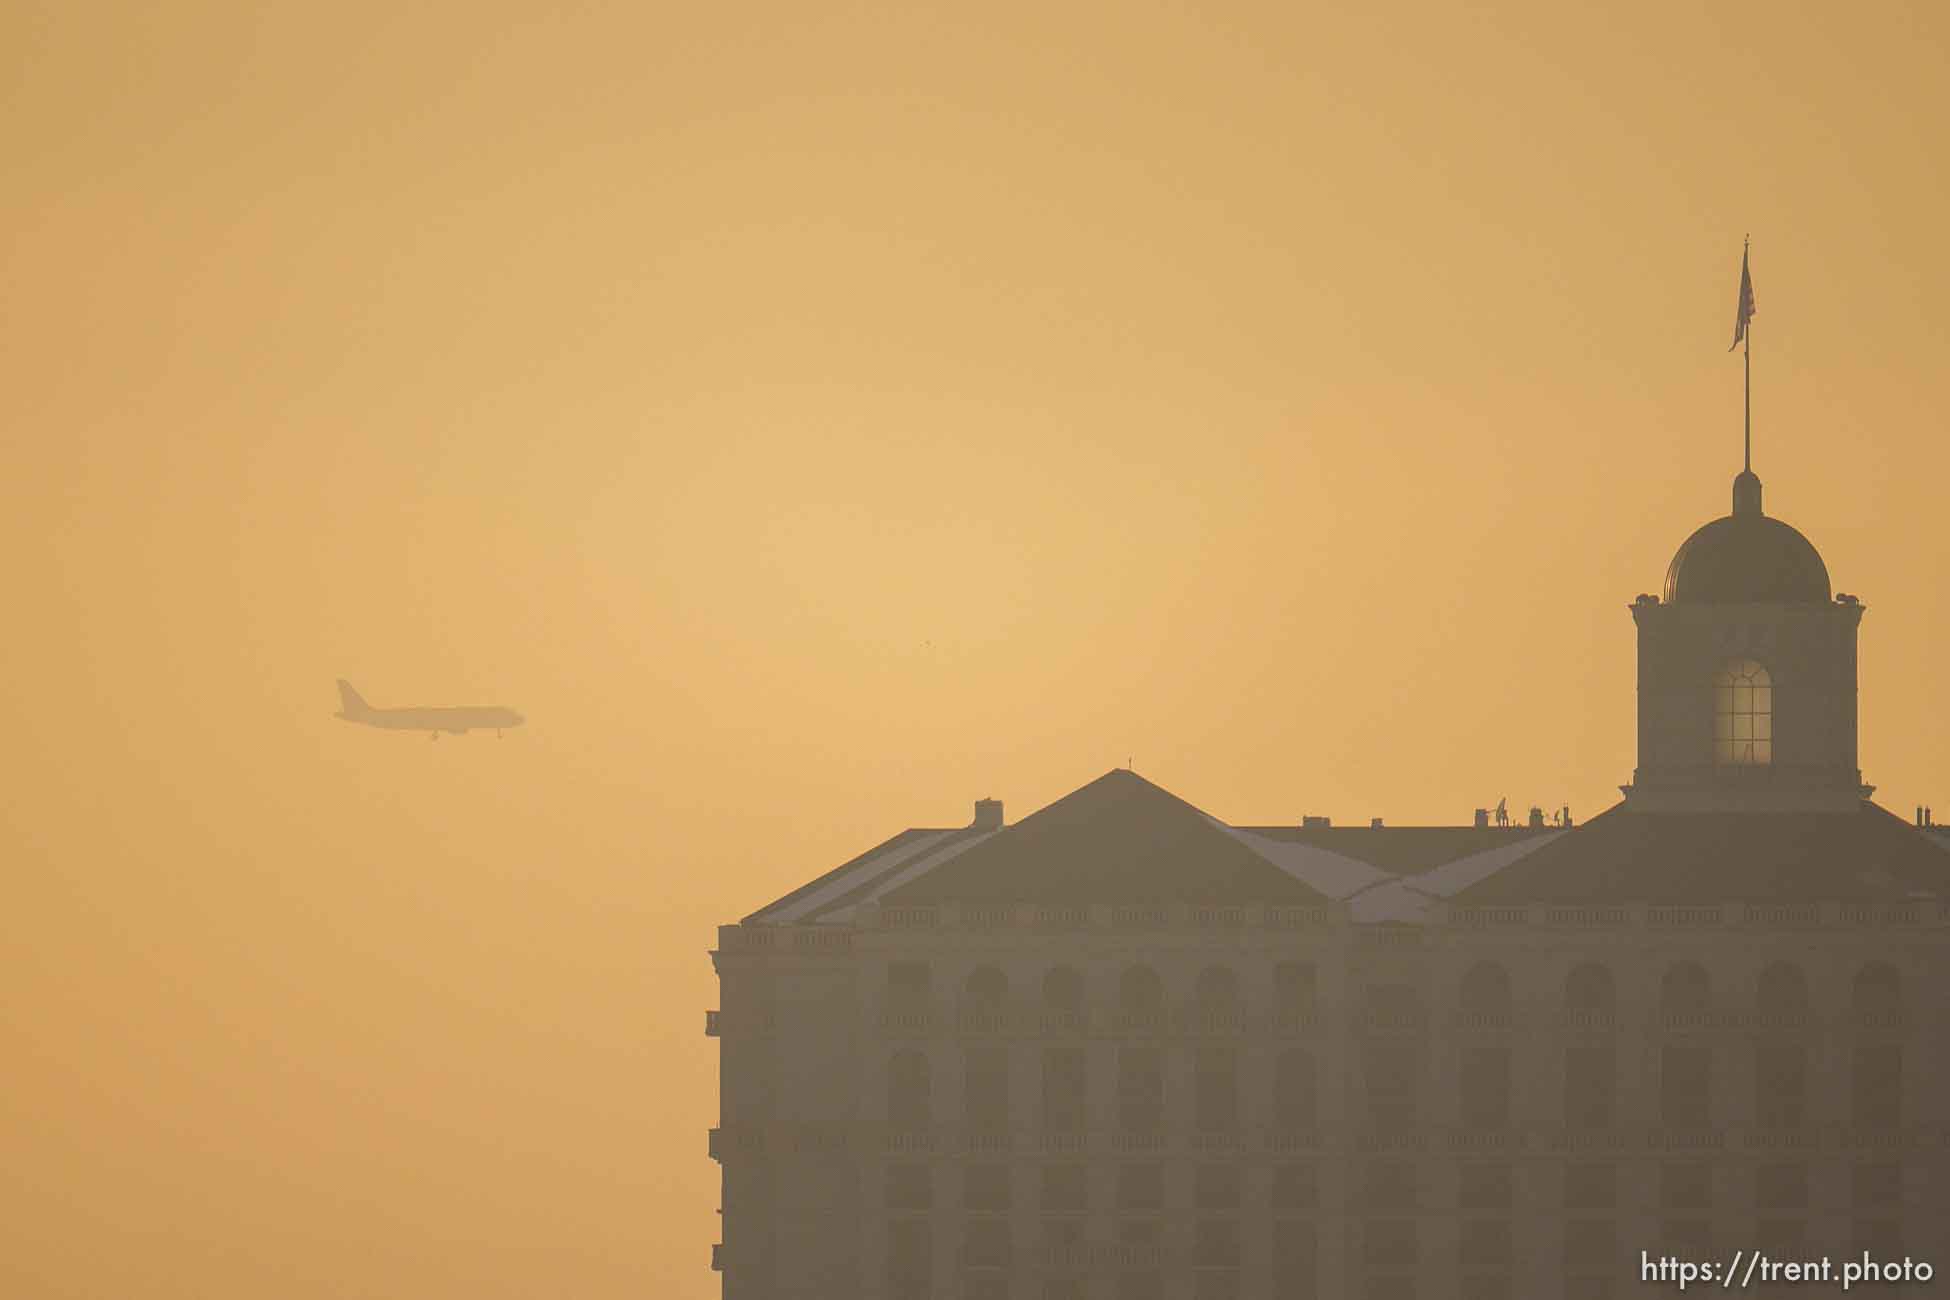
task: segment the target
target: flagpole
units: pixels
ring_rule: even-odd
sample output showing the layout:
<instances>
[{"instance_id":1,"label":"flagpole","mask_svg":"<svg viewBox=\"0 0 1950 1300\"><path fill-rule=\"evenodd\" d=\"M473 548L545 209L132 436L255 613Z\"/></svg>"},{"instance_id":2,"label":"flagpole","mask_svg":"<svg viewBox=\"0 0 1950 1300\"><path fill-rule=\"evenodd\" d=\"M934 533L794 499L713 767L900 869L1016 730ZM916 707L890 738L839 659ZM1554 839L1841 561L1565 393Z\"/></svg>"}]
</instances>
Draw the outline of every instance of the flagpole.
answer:
<instances>
[{"instance_id":1,"label":"flagpole","mask_svg":"<svg viewBox=\"0 0 1950 1300\"><path fill-rule=\"evenodd\" d=\"M1744 470L1751 474L1751 374L1750 361L1751 339L1751 323L1749 322L1744 332L1743 365L1744 409Z\"/></svg>"}]
</instances>

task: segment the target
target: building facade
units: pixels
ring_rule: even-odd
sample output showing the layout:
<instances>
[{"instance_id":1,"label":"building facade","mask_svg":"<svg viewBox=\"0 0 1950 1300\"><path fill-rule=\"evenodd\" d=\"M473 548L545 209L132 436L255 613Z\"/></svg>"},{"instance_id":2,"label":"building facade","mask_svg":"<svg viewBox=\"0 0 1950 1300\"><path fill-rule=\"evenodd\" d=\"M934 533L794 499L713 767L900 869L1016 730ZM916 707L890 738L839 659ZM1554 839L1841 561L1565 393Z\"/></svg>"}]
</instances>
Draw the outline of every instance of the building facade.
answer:
<instances>
[{"instance_id":1,"label":"building facade","mask_svg":"<svg viewBox=\"0 0 1950 1300\"><path fill-rule=\"evenodd\" d=\"M1801 533L1762 512L1759 479L1742 473L1731 514L1701 527L1673 559L1664 592L1631 605L1639 639L1639 763L1620 803L1587 823L1441 827L1227 826L1126 769L1110 772L1013 825L986 799L966 828L908 830L718 932L719 1009L706 1016L721 1053L721 1118L709 1146L722 1168L723 1241L713 1250L727 1300L830 1297L1157 1300L1323 1296L1443 1300L1620 1296L1678 1283L1677 1264L1746 1270L1741 1289L1759 1292L1779 1264L1860 1263L1915 1272L1950 1235L1950 1016L1950 838L1876 806L1856 764L1856 653L1861 603L1831 593L1825 564ZM1933 1292L1877 1281L1877 1295Z\"/></svg>"}]
</instances>

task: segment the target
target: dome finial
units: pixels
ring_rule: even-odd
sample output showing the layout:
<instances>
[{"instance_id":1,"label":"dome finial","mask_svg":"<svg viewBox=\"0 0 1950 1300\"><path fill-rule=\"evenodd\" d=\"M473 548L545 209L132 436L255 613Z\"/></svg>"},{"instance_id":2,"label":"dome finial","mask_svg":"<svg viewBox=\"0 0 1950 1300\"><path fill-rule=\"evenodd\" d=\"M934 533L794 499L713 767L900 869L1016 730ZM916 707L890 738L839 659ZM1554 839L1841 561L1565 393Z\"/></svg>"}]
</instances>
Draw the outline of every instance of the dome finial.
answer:
<instances>
[{"instance_id":1,"label":"dome finial","mask_svg":"<svg viewBox=\"0 0 1950 1300\"><path fill-rule=\"evenodd\" d=\"M1762 514L1762 482L1748 467L1735 477L1733 484L1733 514L1737 516L1752 514L1757 516Z\"/></svg>"}]
</instances>

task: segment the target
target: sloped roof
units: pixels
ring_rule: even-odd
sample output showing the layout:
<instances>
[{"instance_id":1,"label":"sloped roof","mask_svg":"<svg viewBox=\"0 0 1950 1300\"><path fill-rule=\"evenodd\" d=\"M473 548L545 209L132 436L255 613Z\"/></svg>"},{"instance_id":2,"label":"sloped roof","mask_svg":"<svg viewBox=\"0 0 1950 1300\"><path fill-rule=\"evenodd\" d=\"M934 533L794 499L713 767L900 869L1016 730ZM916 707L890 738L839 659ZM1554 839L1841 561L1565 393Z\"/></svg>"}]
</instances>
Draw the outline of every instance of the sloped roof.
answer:
<instances>
[{"instance_id":1,"label":"sloped roof","mask_svg":"<svg viewBox=\"0 0 1950 1300\"><path fill-rule=\"evenodd\" d=\"M1276 841L1315 846L1354 859L1392 875L1418 874L1471 855L1510 844L1522 838L1556 833L1557 827L1395 826L1261 827L1246 828L1252 833Z\"/></svg>"},{"instance_id":2,"label":"sloped roof","mask_svg":"<svg viewBox=\"0 0 1950 1300\"><path fill-rule=\"evenodd\" d=\"M1117 768L884 895L888 903L940 902L1275 902L1324 903L1328 896L1254 851L1222 823L1129 770Z\"/></svg>"},{"instance_id":3,"label":"sloped roof","mask_svg":"<svg viewBox=\"0 0 1950 1300\"><path fill-rule=\"evenodd\" d=\"M909 828L869 850L797 888L743 918L743 923L784 923L806 921L853 902L872 891L874 884L885 881L905 866L937 857L945 850L966 845L989 834L969 827L954 829Z\"/></svg>"},{"instance_id":4,"label":"sloped roof","mask_svg":"<svg viewBox=\"0 0 1950 1300\"><path fill-rule=\"evenodd\" d=\"M1866 802L1854 813L1638 813L1620 804L1457 894L1456 903L1588 902L1699 903L1722 901L1893 901L1950 894L1950 859L1929 836L1878 806Z\"/></svg>"}]
</instances>

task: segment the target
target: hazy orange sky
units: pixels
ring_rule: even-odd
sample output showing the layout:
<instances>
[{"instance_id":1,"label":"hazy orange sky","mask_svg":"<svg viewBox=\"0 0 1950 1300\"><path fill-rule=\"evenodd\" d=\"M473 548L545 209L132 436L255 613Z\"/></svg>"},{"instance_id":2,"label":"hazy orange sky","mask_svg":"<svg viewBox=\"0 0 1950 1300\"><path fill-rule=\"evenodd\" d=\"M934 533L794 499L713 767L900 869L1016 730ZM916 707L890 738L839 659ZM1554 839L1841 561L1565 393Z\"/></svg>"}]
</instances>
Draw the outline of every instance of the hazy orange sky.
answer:
<instances>
[{"instance_id":1,"label":"hazy orange sky","mask_svg":"<svg viewBox=\"0 0 1950 1300\"><path fill-rule=\"evenodd\" d=\"M1695 525L1726 510L1740 452L1740 359L1728 354L1742 233L1753 232L1755 457L1769 506L1821 547L1838 589L1862 596L1862 768L1892 809L1950 800L1942 733L1950 281L1950 10L1939 4L1384 5L106 5L14 2L0 9L0 301L9 652L0 682L4 816L0 1293L26 1297L454 1300L713 1296L715 1045L702 1037L713 929L906 825L960 825L991 794L1017 818L1122 762L1225 819L1456 822L1495 798L1599 812L1634 765L1632 601ZM332 720L341 674L377 704L507 703L531 720L504 740L379 733Z\"/></svg>"}]
</instances>

